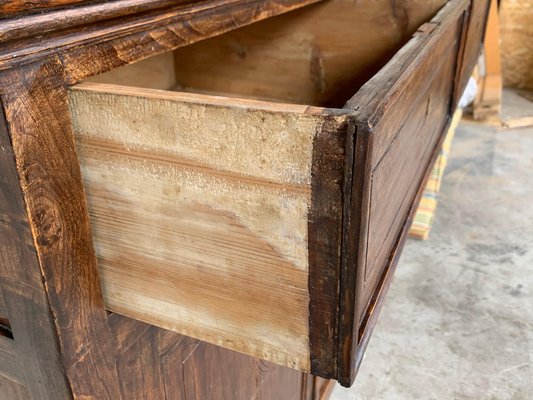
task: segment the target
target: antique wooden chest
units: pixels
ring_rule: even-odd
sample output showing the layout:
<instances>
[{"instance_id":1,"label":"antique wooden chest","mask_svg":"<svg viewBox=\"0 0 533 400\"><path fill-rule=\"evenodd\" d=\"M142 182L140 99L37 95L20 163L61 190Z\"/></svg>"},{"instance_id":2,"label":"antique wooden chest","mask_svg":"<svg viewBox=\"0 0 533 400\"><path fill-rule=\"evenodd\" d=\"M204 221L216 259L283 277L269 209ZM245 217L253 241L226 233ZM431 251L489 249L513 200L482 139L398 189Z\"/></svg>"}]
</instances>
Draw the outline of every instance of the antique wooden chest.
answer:
<instances>
[{"instance_id":1,"label":"antique wooden chest","mask_svg":"<svg viewBox=\"0 0 533 400\"><path fill-rule=\"evenodd\" d=\"M45 2L28 15L26 1L0 2L0 74L2 107L0 229L2 267L0 283L0 357L0 374L24 388L12 398L90 397L99 399L134 398L150 392L150 398L167 398L174 365L167 363L153 382L139 382L146 369L163 361L165 351L201 341L246 354L246 360L263 360L278 365L352 385L404 242L416 205L453 113L479 53L488 4L487 0L321 1L116 1L106 2L64 1ZM127 386L123 383L128 363L139 357L132 343L149 331L138 353L158 342L156 351ZM253 398L258 392L221 391L212 398ZM307 385L300 374L293 372L295 379L282 385ZM319 396L325 390L301 390L300 397ZM183 398L204 397L194 390ZM32 362L22 352L36 352Z\"/></svg>"}]
</instances>

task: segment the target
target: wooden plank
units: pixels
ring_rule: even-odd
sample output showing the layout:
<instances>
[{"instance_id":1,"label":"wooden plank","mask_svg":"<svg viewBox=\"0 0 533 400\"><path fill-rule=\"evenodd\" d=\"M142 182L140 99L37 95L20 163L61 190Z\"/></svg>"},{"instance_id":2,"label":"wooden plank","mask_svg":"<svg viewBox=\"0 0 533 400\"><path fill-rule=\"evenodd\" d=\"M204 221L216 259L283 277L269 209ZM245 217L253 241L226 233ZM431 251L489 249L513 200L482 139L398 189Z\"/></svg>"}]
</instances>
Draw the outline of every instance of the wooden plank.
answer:
<instances>
[{"instance_id":1,"label":"wooden plank","mask_svg":"<svg viewBox=\"0 0 533 400\"><path fill-rule=\"evenodd\" d=\"M359 339L359 347L356 355L354 368L356 373L361 363L366 349L374 328L376 325L385 297L392 282L392 279L408 235L407 234L411 226L417 210L419 202L424 192L425 185L420 185L414 201L408 215L405 223L399 236L399 240L395 244L391 252L390 258L378 285L368 310L367 317L360 328ZM433 166L440 153L442 143L446 135L442 134L434 150L428 165ZM431 168L427 168L423 177L422 182L426 182L431 172ZM450 118L443 131L447 132L451 122Z\"/></svg>"},{"instance_id":2,"label":"wooden plank","mask_svg":"<svg viewBox=\"0 0 533 400\"><path fill-rule=\"evenodd\" d=\"M205 343L201 343L184 362L184 380L186 399L207 399L211 398L224 399L253 399L257 392L257 381L259 372L257 362L254 358ZM204 369L206 365L223 367ZM202 383L206 380L210 382L209 386ZM224 364L233 368L223 368Z\"/></svg>"},{"instance_id":3,"label":"wooden plank","mask_svg":"<svg viewBox=\"0 0 533 400\"><path fill-rule=\"evenodd\" d=\"M77 7L70 7L58 10L54 10L47 12L43 12L21 18L0 20L0 42L5 42L16 39L18 40L29 37L33 37L37 35L43 36L47 33L81 26L85 26L92 23L100 23L107 20L117 18L122 18L150 11L155 9L178 5L183 3L192 2L188 0L119 0L111 2L95 2Z\"/></svg>"},{"instance_id":4,"label":"wooden plank","mask_svg":"<svg viewBox=\"0 0 533 400\"><path fill-rule=\"evenodd\" d=\"M170 399L174 400L203 399L225 399L292 400L296 399L313 400L310 396L301 396L302 381L308 376L298 371L282 367L162 329L143 324L138 321L113 313L108 320L118 346L116 354L118 372L120 376L122 399Z\"/></svg>"},{"instance_id":5,"label":"wooden plank","mask_svg":"<svg viewBox=\"0 0 533 400\"><path fill-rule=\"evenodd\" d=\"M502 121L502 126L505 128L510 129L514 129L532 127L533 125L533 116L529 117L524 117L520 118L508 119Z\"/></svg>"},{"instance_id":6,"label":"wooden plank","mask_svg":"<svg viewBox=\"0 0 533 400\"><path fill-rule=\"evenodd\" d=\"M150 325L137 320L129 318L113 313L108 317L108 324L113 336L116 350L119 353L126 353L130 347L142 337L151 326Z\"/></svg>"},{"instance_id":7,"label":"wooden plank","mask_svg":"<svg viewBox=\"0 0 533 400\"><path fill-rule=\"evenodd\" d=\"M490 2L490 0L472 0L470 8L466 36L465 51L461 60L461 69L457 93L462 94L467 84L473 69L477 62L481 49L486 25Z\"/></svg>"},{"instance_id":8,"label":"wooden plank","mask_svg":"<svg viewBox=\"0 0 533 400\"><path fill-rule=\"evenodd\" d=\"M332 378L336 377L336 371L340 285L340 270L342 234L343 188L344 179L346 138L354 133L354 126L349 122L339 124L339 119L330 115L321 126L313 142L311 197L311 205L308 217L308 249L309 269L308 276L310 301L309 306L309 340L311 364L311 371L315 374Z\"/></svg>"},{"instance_id":9,"label":"wooden plank","mask_svg":"<svg viewBox=\"0 0 533 400\"><path fill-rule=\"evenodd\" d=\"M490 5L484 38L484 50L486 72L487 76L501 76L502 70L501 66L500 47L500 28L498 6L497 0L490 0Z\"/></svg>"},{"instance_id":10,"label":"wooden plank","mask_svg":"<svg viewBox=\"0 0 533 400\"><path fill-rule=\"evenodd\" d=\"M177 83L175 73L174 56L172 52L166 52L159 55L148 58L140 62L126 65L112 70L106 73L87 78L84 82L90 82L138 87L165 90L170 90L176 87Z\"/></svg>"},{"instance_id":11,"label":"wooden plank","mask_svg":"<svg viewBox=\"0 0 533 400\"><path fill-rule=\"evenodd\" d=\"M28 389L33 398L55 400L59 398L70 398L69 388L64 376L58 349L57 340L50 309L47 303L40 270L16 168L16 163L2 106L0 110L0 190L0 284L5 306L5 317L9 319L10 326L16 340L12 343L21 366L20 373L24 374Z\"/></svg>"},{"instance_id":12,"label":"wooden plank","mask_svg":"<svg viewBox=\"0 0 533 400\"><path fill-rule=\"evenodd\" d=\"M172 337L165 337L166 340L160 340L159 345L162 359L161 364L164 372L165 390L167 399L186 400L186 388L184 366L185 362L202 342L185 336L174 334L180 340L174 341ZM218 365L206 365L202 367L203 370L210 368L220 369L225 368L235 368L235 366L225 364L224 366ZM207 379L203 385L212 385ZM166 344L169 342L174 342L170 345ZM160 335L164 334L162 329Z\"/></svg>"},{"instance_id":13,"label":"wooden plank","mask_svg":"<svg viewBox=\"0 0 533 400\"><path fill-rule=\"evenodd\" d=\"M33 315L43 315L43 321L53 316L53 344L42 346L40 353L60 349L49 361L51 368L46 374L66 374L72 394L65 394L64 382L57 381L44 389L44 393L35 398L62 398L77 397L115 399L119 396L118 380L98 277L85 199L69 116L62 64L56 57L45 64L20 68L1 75L2 98L21 188L29 224L33 236L20 241L15 249L29 243L30 249L37 253L38 261L35 257L23 266L42 275L35 285L37 297L26 287L13 288L20 297L20 307L26 304L37 308ZM35 336L42 334L36 327L29 342L31 346L43 340ZM17 316L22 321L33 313L16 314L14 309L8 313ZM33 383L44 384L47 380L27 379ZM41 360L36 368L44 368L49 363ZM12 320L16 340L18 340L17 328ZM61 359L61 367L53 364ZM40 325L37 318L32 326Z\"/></svg>"},{"instance_id":14,"label":"wooden plank","mask_svg":"<svg viewBox=\"0 0 533 400\"><path fill-rule=\"evenodd\" d=\"M102 21L87 25L74 25L64 31L52 32L41 37L37 43L33 38L34 32L44 28L40 25L31 25L18 33L23 37L29 29L29 37L9 42L0 51L0 70L6 69L47 58L54 55L65 54L64 63L70 84L86 77L129 63L235 29L239 27L313 3L320 0L206 0L189 4L166 7L147 12ZM13 29L11 20L0 21L0 32L4 26L5 35L9 36ZM62 28L57 18L53 19L47 14L43 19L42 24L57 25L58 30ZM149 4L163 3L168 4L170 0L151 0ZM121 0L120 3L136 2L142 6L145 2L134 0ZM95 22L99 18L97 14L91 17ZM109 8L112 4L107 2L105 7ZM63 14L59 12L58 16L60 21ZM117 13L123 12L119 6ZM76 12L74 20L78 18Z\"/></svg>"},{"instance_id":15,"label":"wooden plank","mask_svg":"<svg viewBox=\"0 0 533 400\"><path fill-rule=\"evenodd\" d=\"M7 309L5 303L1 286L0 287L0 325L2 319L7 319Z\"/></svg>"},{"instance_id":16,"label":"wooden plank","mask_svg":"<svg viewBox=\"0 0 533 400\"><path fill-rule=\"evenodd\" d=\"M26 378L24 372L23 366L17 357L15 345L13 339L2 335L0 331L0 375L20 384L25 386Z\"/></svg>"},{"instance_id":17,"label":"wooden plank","mask_svg":"<svg viewBox=\"0 0 533 400\"><path fill-rule=\"evenodd\" d=\"M329 116L331 131L320 137L324 121L321 111L304 107L248 102L177 93L166 93L145 89L126 89L112 85L83 84L70 91L70 101L94 235L107 305L112 310L190 336L305 371L310 371L308 304L310 300L308 285L309 265L308 242L309 209L311 205L314 143L321 140L320 149L330 145L318 167L326 168L333 163L337 175L342 169L342 116ZM318 243L313 248L318 256L325 245ZM329 300L336 305L337 294L333 289ZM328 216L315 212L321 223ZM323 265L325 261L312 259L313 264ZM332 191L341 190L333 181ZM331 213L341 213L338 206Z\"/></svg>"},{"instance_id":18,"label":"wooden plank","mask_svg":"<svg viewBox=\"0 0 533 400\"><path fill-rule=\"evenodd\" d=\"M311 398L304 397L301 392L303 381L305 377L312 378L312 375L303 374L296 370L290 369L266 362L258 360L257 364L258 374L257 378L258 392L256 396L257 400L268 400L272 399L281 400L291 400L296 399L307 400L311 400Z\"/></svg>"},{"instance_id":19,"label":"wooden plank","mask_svg":"<svg viewBox=\"0 0 533 400\"><path fill-rule=\"evenodd\" d=\"M453 42L458 32L450 31L450 35L442 39L446 49L444 56L434 59L440 64L440 68L434 65L434 76L430 78L431 85L417 103L411 103L412 111L405 118L404 124L397 133L387 152L372 171L367 251L366 256L364 279L365 292L360 300L361 307L366 308L390 255L391 249L405 220L405 216L413 202L414 197L426 169L419 166L428 166L428 161L448 119L453 75L456 60L457 42ZM362 309L360 315L365 316ZM374 152L379 153L374 146Z\"/></svg>"},{"instance_id":20,"label":"wooden plank","mask_svg":"<svg viewBox=\"0 0 533 400\"><path fill-rule=\"evenodd\" d=\"M31 398L29 393L26 387L25 387L19 383L8 378L0 375L0 391L3 400L27 400Z\"/></svg>"},{"instance_id":21,"label":"wooden plank","mask_svg":"<svg viewBox=\"0 0 533 400\"><path fill-rule=\"evenodd\" d=\"M484 50L478 64L479 76L477 80L478 84L478 89L474 100L472 106L473 115L474 119L483 119L492 116L499 116L501 107L502 89L502 75L500 56L500 42L498 9L497 0L491 0L487 23L487 27L484 37Z\"/></svg>"},{"instance_id":22,"label":"wooden plank","mask_svg":"<svg viewBox=\"0 0 533 400\"><path fill-rule=\"evenodd\" d=\"M397 231L404 224L415 198L413 193L423 183L421 180L428 167L428 159L440 137L451 108L450 101L454 85L457 55L460 50L463 16L468 5L468 1L450 1L431 22L421 27L419 31L403 49L347 103L346 107L356 109L357 133L355 144L354 169L358 173L352 177L353 188L347 192L349 208L345 213L346 239L347 246L343 251L345 256L341 278L341 341L339 359L339 382L344 385L350 385L354 378L364 347L360 347L359 339L369 314L377 300L382 279L390 267L387 261L395 244L404 235L404 230ZM352 270L355 263L358 270Z\"/></svg>"},{"instance_id":23,"label":"wooden plank","mask_svg":"<svg viewBox=\"0 0 533 400\"><path fill-rule=\"evenodd\" d=\"M313 400L329 400L334 389L336 385L336 380L329 380L318 377L313 377L314 383L314 389Z\"/></svg>"},{"instance_id":24,"label":"wooden plank","mask_svg":"<svg viewBox=\"0 0 533 400\"><path fill-rule=\"evenodd\" d=\"M157 400L165 397L165 388L164 373L161 364L160 355L158 351L158 344L156 340L157 328L151 326L125 351L118 354L117 359L117 370L121 372L119 382L123 399L150 399ZM177 375L175 379L180 379Z\"/></svg>"},{"instance_id":25,"label":"wooden plank","mask_svg":"<svg viewBox=\"0 0 533 400\"><path fill-rule=\"evenodd\" d=\"M0 15L5 18L18 14L19 15L39 11L46 9L50 9L72 5L78 5L91 2L91 0L40 0L38 3L34 0L0 0Z\"/></svg>"},{"instance_id":26,"label":"wooden plank","mask_svg":"<svg viewBox=\"0 0 533 400\"><path fill-rule=\"evenodd\" d=\"M368 0L332 0L312 6L207 40L176 50L176 76L181 89L193 91L206 91L216 93L231 93L241 96L296 103L340 107L371 77L379 70L421 24L431 18L447 1L441 0L372 1Z\"/></svg>"}]
</instances>

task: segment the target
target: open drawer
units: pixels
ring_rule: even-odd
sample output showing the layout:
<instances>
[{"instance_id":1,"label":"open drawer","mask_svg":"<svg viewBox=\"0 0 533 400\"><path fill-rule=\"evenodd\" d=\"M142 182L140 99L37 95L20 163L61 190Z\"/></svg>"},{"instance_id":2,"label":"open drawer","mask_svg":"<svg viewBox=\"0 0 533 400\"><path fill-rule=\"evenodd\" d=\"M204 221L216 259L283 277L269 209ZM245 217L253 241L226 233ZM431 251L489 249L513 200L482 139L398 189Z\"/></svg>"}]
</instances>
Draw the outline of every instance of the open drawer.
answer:
<instances>
[{"instance_id":1,"label":"open drawer","mask_svg":"<svg viewBox=\"0 0 533 400\"><path fill-rule=\"evenodd\" d=\"M332 0L103 74L70 88L69 99L105 300L110 310L174 331L284 365L351 384L360 361L417 200L470 68L462 63L479 51L479 39L465 40L475 33L468 21L484 20L485 5L472 14L469 0L407 0L403 2Z\"/></svg>"}]
</instances>

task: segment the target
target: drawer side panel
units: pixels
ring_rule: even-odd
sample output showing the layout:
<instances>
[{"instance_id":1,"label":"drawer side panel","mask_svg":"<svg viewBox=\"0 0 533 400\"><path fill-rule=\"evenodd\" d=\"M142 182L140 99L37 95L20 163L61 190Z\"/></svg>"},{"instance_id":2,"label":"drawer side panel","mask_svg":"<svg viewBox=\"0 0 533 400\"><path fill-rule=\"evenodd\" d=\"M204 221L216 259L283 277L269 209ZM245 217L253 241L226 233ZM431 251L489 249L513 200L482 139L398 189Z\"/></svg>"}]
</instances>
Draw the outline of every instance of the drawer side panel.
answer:
<instances>
[{"instance_id":1,"label":"drawer side panel","mask_svg":"<svg viewBox=\"0 0 533 400\"><path fill-rule=\"evenodd\" d=\"M290 106L284 111L225 100L228 105L207 101L205 96L192 101L191 96L138 88L137 96L112 85L79 86L70 91L70 103L105 300L110 310L199 339L304 371L310 371L308 225L312 194L311 185L313 144L324 123L323 116L305 113L306 108Z\"/></svg>"}]
</instances>

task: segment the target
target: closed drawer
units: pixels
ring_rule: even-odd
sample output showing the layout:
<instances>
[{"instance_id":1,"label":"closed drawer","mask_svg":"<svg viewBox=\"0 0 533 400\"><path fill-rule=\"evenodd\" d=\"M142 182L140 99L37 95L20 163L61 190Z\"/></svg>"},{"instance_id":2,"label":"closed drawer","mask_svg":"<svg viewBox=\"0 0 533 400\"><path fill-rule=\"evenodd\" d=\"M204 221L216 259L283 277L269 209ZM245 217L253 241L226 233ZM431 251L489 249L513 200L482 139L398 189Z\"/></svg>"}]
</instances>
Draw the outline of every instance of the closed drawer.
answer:
<instances>
[{"instance_id":1,"label":"closed drawer","mask_svg":"<svg viewBox=\"0 0 533 400\"><path fill-rule=\"evenodd\" d=\"M465 0L452 0L428 23L446 1L409 0L400 7L393 2L333 0L112 71L70 88L69 99L105 300L109 310L193 337L349 385L354 376L388 280L419 192L455 105L458 76L469 67L462 65L470 2Z\"/></svg>"}]
</instances>

